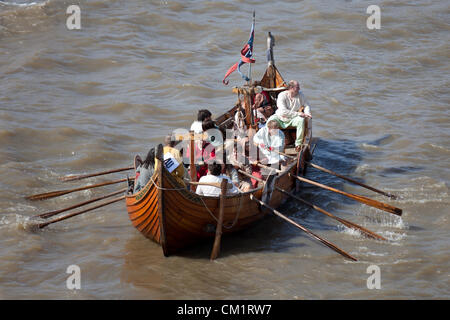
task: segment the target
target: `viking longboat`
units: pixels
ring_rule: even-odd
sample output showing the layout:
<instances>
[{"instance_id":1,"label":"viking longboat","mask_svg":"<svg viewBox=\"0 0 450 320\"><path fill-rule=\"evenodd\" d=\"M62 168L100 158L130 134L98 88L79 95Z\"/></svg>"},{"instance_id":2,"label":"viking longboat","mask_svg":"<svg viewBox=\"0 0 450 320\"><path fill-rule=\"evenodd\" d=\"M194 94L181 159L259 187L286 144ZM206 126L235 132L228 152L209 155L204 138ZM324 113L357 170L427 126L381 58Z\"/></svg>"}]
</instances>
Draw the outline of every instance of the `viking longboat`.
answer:
<instances>
[{"instance_id":1,"label":"viking longboat","mask_svg":"<svg viewBox=\"0 0 450 320\"><path fill-rule=\"evenodd\" d=\"M165 256L171 255L186 247L215 237L220 208L220 197L199 196L171 175L164 166L162 161L158 161L153 175L145 187L135 194L127 194L125 198L129 218L134 226L146 237L161 245ZM257 188L232 196L224 196L223 201L223 215L222 234L229 234L247 228L267 214L267 211L252 199L250 195L267 203L273 208L278 208L286 199L286 195L275 189L275 185L287 191L300 191L298 181L287 174L303 175L305 166L304 162L311 157L310 147L312 135L311 120L305 119L303 142L300 151L296 152L294 146L296 132L295 128L288 128L283 130L285 137L285 152L292 155L284 171L262 177L267 181L263 184L259 183ZM238 95L238 99L247 99L245 116L245 122L248 128L257 129L250 109L251 101L256 93L262 89L269 93L275 108L277 95L288 87L271 59L261 80L257 86L249 84L239 87L234 87L232 91ZM216 118L216 123L223 128L232 128L234 117L238 107L237 103L233 108ZM161 152L157 158L162 159ZM163 149L161 144L158 149Z\"/></svg>"}]
</instances>

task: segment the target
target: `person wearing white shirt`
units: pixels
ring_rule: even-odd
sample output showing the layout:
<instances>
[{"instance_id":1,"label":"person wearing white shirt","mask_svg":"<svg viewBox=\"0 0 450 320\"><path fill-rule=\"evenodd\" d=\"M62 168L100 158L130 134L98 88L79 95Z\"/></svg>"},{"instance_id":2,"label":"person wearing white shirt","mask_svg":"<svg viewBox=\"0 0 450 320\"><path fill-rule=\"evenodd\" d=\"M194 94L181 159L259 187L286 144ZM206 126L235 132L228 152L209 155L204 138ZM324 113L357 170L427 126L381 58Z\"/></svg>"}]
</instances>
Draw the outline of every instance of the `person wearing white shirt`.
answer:
<instances>
[{"instance_id":1,"label":"person wearing white shirt","mask_svg":"<svg viewBox=\"0 0 450 320\"><path fill-rule=\"evenodd\" d=\"M285 136L283 132L278 128L280 127L278 122L274 120L269 120L266 125L262 128L254 135L253 139L253 143L258 146L258 147L261 152L267 159L268 164L273 165L282 162L286 160L284 156L279 153L284 151L284 146Z\"/></svg>"},{"instance_id":2,"label":"person wearing white shirt","mask_svg":"<svg viewBox=\"0 0 450 320\"><path fill-rule=\"evenodd\" d=\"M295 144L297 152L300 147L303 139L305 118L312 119L311 108L302 92L300 90L300 85L298 81L292 80L288 84L287 90L280 93L277 99L277 110L275 114L271 116L268 120L275 120L279 123L281 128L284 129L291 126L296 128L296 139Z\"/></svg>"},{"instance_id":3,"label":"person wearing white shirt","mask_svg":"<svg viewBox=\"0 0 450 320\"><path fill-rule=\"evenodd\" d=\"M227 195L233 195L239 193L239 189L234 185L229 177L225 175L221 174L222 169L222 165L215 162L208 165L208 174L200 178L198 182L203 183L221 183L223 179L227 179L228 183L232 185L232 188L227 190ZM221 193L221 189L219 187L204 185L200 185L196 188L196 192L198 195L219 197Z\"/></svg>"},{"instance_id":4,"label":"person wearing white shirt","mask_svg":"<svg viewBox=\"0 0 450 320\"><path fill-rule=\"evenodd\" d=\"M203 132L202 125L203 122L206 121L211 120L212 115L210 111L205 109L203 109L198 111L197 120L192 123L190 130L193 131L198 134Z\"/></svg>"}]
</instances>

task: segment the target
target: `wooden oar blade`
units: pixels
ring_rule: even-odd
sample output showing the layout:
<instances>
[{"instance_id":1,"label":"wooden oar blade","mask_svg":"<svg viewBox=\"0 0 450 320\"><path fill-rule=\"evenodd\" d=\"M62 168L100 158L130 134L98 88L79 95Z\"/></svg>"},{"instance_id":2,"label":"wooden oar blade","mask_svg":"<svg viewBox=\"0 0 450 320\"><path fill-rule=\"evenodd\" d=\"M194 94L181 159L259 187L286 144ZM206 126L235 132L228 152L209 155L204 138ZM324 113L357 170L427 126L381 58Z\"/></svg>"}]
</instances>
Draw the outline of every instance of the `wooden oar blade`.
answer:
<instances>
[{"instance_id":1,"label":"wooden oar blade","mask_svg":"<svg viewBox=\"0 0 450 320\"><path fill-rule=\"evenodd\" d=\"M252 195L250 195L250 199L255 201L257 202L261 205L269 209L270 211L284 220L292 224L301 230L305 232L314 238L327 246L343 256L351 260L356 261L358 260L343 250L339 248L330 242L320 237L312 232L306 228L297 223L271 207L266 203L256 198Z\"/></svg>"},{"instance_id":2,"label":"wooden oar blade","mask_svg":"<svg viewBox=\"0 0 450 320\"><path fill-rule=\"evenodd\" d=\"M92 177L114 173L130 170L134 169L134 167L126 167L124 168L114 169L102 172L94 173L90 174L76 175L70 175L58 178L60 179L60 180L65 182L79 180Z\"/></svg>"},{"instance_id":3,"label":"wooden oar blade","mask_svg":"<svg viewBox=\"0 0 450 320\"><path fill-rule=\"evenodd\" d=\"M53 220L46 222L38 224L38 228L42 229L43 228L51 224L68 219L70 218L101 207L120 201L125 198L125 196L121 196L121 197L116 198L107 202L80 211L65 215L65 216L57 218Z\"/></svg>"},{"instance_id":4,"label":"wooden oar blade","mask_svg":"<svg viewBox=\"0 0 450 320\"><path fill-rule=\"evenodd\" d=\"M123 193L127 191L127 187L123 189L119 190L109 194L99 197L80 203L71 206L66 208L53 211L33 216L33 218L39 218L46 219L63 212L71 210L91 203L95 202Z\"/></svg>"},{"instance_id":5,"label":"wooden oar blade","mask_svg":"<svg viewBox=\"0 0 450 320\"><path fill-rule=\"evenodd\" d=\"M396 207L376 200L364 196L351 194L352 198L360 202L371 206L390 213L400 216L402 215L402 209Z\"/></svg>"},{"instance_id":6,"label":"wooden oar blade","mask_svg":"<svg viewBox=\"0 0 450 320\"><path fill-rule=\"evenodd\" d=\"M365 228L347 220L340 218L317 206L291 193L278 187L276 187L276 189L285 194L309 206L319 212L327 216L336 220L344 225L349 228L356 230L358 230L363 233L367 236L372 238L374 239L388 241L385 238Z\"/></svg>"},{"instance_id":7,"label":"wooden oar blade","mask_svg":"<svg viewBox=\"0 0 450 320\"><path fill-rule=\"evenodd\" d=\"M397 196L391 194L375 188L350 178L342 175L333 171L310 162L307 162L307 164L319 170L330 174L338 177L349 182L356 184L370 190L394 199L394 200L397 199Z\"/></svg>"},{"instance_id":8,"label":"wooden oar blade","mask_svg":"<svg viewBox=\"0 0 450 320\"><path fill-rule=\"evenodd\" d=\"M335 188L327 186L317 182L289 173L289 175L301 181L320 187L327 190L335 192L348 197L365 204L379 209L387 212L401 216L402 214L402 209L396 207L379 201L362 196L353 194L339 190Z\"/></svg>"},{"instance_id":9,"label":"wooden oar blade","mask_svg":"<svg viewBox=\"0 0 450 320\"><path fill-rule=\"evenodd\" d=\"M42 200L60 196L64 195L68 193L72 192L72 190L59 190L61 191L56 191L39 194L29 196L25 197L25 199L34 201L38 200Z\"/></svg>"},{"instance_id":10,"label":"wooden oar blade","mask_svg":"<svg viewBox=\"0 0 450 320\"><path fill-rule=\"evenodd\" d=\"M340 222L347 227L361 232L367 236L374 239L378 240L387 241L387 239L363 227L347 220L337 217L336 216L336 220Z\"/></svg>"},{"instance_id":11,"label":"wooden oar blade","mask_svg":"<svg viewBox=\"0 0 450 320\"><path fill-rule=\"evenodd\" d=\"M133 180L134 178L133 177L128 179L126 178L114 181L110 181L88 186L77 188L72 189L55 191L46 193L24 197L28 200L42 200L56 197L64 195L73 192L81 191L90 189L109 185L127 181L128 180Z\"/></svg>"},{"instance_id":12,"label":"wooden oar blade","mask_svg":"<svg viewBox=\"0 0 450 320\"><path fill-rule=\"evenodd\" d=\"M328 241L328 240L318 237L318 236L311 232L309 232L309 233L322 243L339 253L345 257L349 259L354 261L358 261L356 258L344 251Z\"/></svg>"}]
</instances>

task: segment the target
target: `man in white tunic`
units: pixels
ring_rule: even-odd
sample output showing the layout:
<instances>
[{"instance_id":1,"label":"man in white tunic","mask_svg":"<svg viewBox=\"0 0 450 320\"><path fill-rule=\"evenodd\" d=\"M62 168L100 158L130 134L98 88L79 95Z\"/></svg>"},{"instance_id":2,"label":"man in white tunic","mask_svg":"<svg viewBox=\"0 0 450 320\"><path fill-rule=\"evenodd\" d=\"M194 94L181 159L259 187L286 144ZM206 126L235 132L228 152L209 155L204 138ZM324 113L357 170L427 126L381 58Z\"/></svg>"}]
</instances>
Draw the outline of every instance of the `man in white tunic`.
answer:
<instances>
[{"instance_id":1,"label":"man in white tunic","mask_svg":"<svg viewBox=\"0 0 450 320\"><path fill-rule=\"evenodd\" d=\"M231 178L221 173L222 169L222 165L215 162L208 165L208 174L200 178L199 183L216 183L220 184L223 179L227 179L229 184L232 185L232 188L227 190L227 194L230 195L239 194L239 189L233 184ZM212 196L217 197L221 195L221 190L219 187L204 185L199 185L196 190L197 194L205 196Z\"/></svg>"},{"instance_id":2,"label":"man in white tunic","mask_svg":"<svg viewBox=\"0 0 450 320\"><path fill-rule=\"evenodd\" d=\"M300 89L299 81L291 80L288 84L287 90L280 93L277 99L277 112L269 118L268 121L273 120L277 121L282 129L284 129L291 126L296 128L296 139L295 144L297 152L300 147L303 139L305 118L312 118L310 107L306 99Z\"/></svg>"},{"instance_id":3,"label":"man in white tunic","mask_svg":"<svg viewBox=\"0 0 450 320\"><path fill-rule=\"evenodd\" d=\"M266 159L268 164L273 165L285 161L285 157L278 152L284 152L284 144L285 136L283 132L279 129L279 125L277 121L273 120L269 120L266 125L262 128L254 135L253 139L253 143L258 146L259 149Z\"/></svg>"}]
</instances>

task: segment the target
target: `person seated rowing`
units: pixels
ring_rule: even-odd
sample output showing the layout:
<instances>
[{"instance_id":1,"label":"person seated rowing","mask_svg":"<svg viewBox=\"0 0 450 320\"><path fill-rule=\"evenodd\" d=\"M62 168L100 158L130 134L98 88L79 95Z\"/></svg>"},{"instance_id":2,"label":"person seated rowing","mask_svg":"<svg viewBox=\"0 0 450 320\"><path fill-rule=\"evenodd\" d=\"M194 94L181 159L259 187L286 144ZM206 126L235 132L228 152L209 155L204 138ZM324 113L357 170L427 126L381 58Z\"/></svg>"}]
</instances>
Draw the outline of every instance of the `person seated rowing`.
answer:
<instances>
[{"instance_id":1,"label":"person seated rowing","mask_svg":"<svg viewBox=\"0 0 450 320\"><path fill-rule=\"evenodd\" d=\"M247 126L245 122L246 115L245 111L246 109L246 105L245 98L244 100L240 100L237 105L237 109L234 116L233 132L235 137L237 137L237 139L241 139L247 135Z\"/></svg>"},{"instance_id":2,"label":"person seated rowing","mask_svg":"<svg viewBox=\"0 0 450 320\"><path fill-rule=\"evenodd\" d=\"M277 111L267 121L275 120L280 124L280 128L284 129L290 126L296 127L296 134L295 147L297 152L300 150L303 139L305 118L312 119L311 109L304 95L300 90L300 85L298 81L293 80L289 81L287 89L279 94L277 100Z\"/></svg>"},{"instance_id":3,"label":"person seated rowing","mask_svg":"<svg viewBox=\"0 0 450 320\"><path fill-rule=\"evenodd\" d=\"M240 182L238 173L235 167L231 164L225 164L224 167L223 173L228 176L229 176L233 184L237 187L239 187Z\"/></svg>"},{"instance_id":4,"label":"person seated rowing","mask_svg":"<svg viewBox=\"0 0 450 320\"><path fill-rule=\"evenodd\" d=\"M193 131L198 134L203 132L203 130L202 126L203 122L211 120L212 115L210 111L206 109L201 109L200 111L199 109L197 116L197 120L192 123L190 130Z\"/></svg>"},{"instance_id":5,"label":"person seated rowing","mask_svg":"<svg viewBox=\"0 0 450 320\"><path fill-rule=\"evenodd\" d=\"M206 175L208 171L208 163L209 163L215 160L215 148L213 143L216 139L214 137L214 141L211 141L213 137L209 136L204 140L203 139L195 142L194 145L194 161L196 168L197 178L197 182L202 177ZM207 120L202 123L202 132L206 132L211 129L217 129L215 122L211 120ZM190 149L188 146L187 151L190 155Z\"/></svg>"},{"instance_id":6,"label":"person seated rowing","mask_svg":"<svg viewBox=\"0 0 450 320\"><path fill-rule=\"evenodd\" d=\"M183 164L183 160L179 150L175 148L175 141L172 141L172 137L170 134L165 137L164 141L165 145L163 149L164 164L166 169L172 174L180 184L185 185L185 183L183 179L185 175L185 172ZM155 168L158 164L158 158L155 161Z\"/></svg>"},{"instance_id":7,"label":"person seated rowing","mask_svg":"<svg viewBox=\"0 0 450 320\"><path fill-rule=\"evenodd\" d=\"M229 183L232 187L227 190L227 195L231 195L238 194L239 191L228 176L222 173L222 165L214 161L208 165L208 174L199 179L199 183L221 183L223 179L227 179ZM196 194L206 196L211 196L218 197L221 193L221 189L218 187L206 185L198 185L196 189Z\"/></svg>"},{"instance_id":8,"label":"person seated rowing","mask_svg":"<svg viewBox=\"0 0 450 320\"><path fill-rule=\"evenodd\" d=\"M266 125L257 132L253 138L253 143L258 146L259 150L265 158L261 161L267 163L273 167L279 167L280 164L284 164L286 160L285 156L284 156L279 153L284 151L284 147L285 135L280 129L279 123L274 120L269 120Z\"/></svg>"},{"instance_id":9,"label":"person seated rowing","mask_svg":"<svg viewBox=\"0 0 450 320\"><path fill-rule=\"evenodd\" d=\"M155 148L151 148L148 153L145 159L136 169L136 177L134 188L134 193L138 192L147 184L154 172L155 164Z\"/></svg>"},{"instance_id":10,"label":"person seated rowing","mask_svg":"<svg viewBox=\"0 0 450 320\"><path fill-rule=\"evenodd\" d=\"M266 124L268 118L274 114L274 111L270 103L270 98L266 91L262 91L261 93L257 93L254 98L254 104L252 105L252 109L257 111L256 112L256 118L258 123L258 127L261 128Z\"/></svg>"},{"instance_id":11,"label":"person seated rowing","mask_svg":"<svg viewBox=\"0 0 450 320\"><path fill-rule=\"evenodd\" d=\"M239 182L239 191L244 192L248 191L251 189L255 189L258 185L258 181L254 179L250 179L249 174L257 178L262 179L261 171L259 166L257 164L257 152L251 153L249 149L249 139L245 138L242 142L243 142L243 147L239 144L233 146L234 150L232 151L228 150L226 160L229 165L235 168L239 168L247 173L248 175L244 175L238 176ZM238 181L233 180L233 176L234 175L230 174L234 183ZM254 150L257 150L256 146Z\"/></svg>"},{"instance_id":12,"label":"person seated rowing","mask_svg":"<svg viewBox=\"0 0 450 320\"><path fill-rule=\"evenodd\" d=\"M258 179L262 179L261 168L257 165L258 163L257 154L252 154L249 149L249 144L248 139L245 144L243 161L242 161L240 166L242 170L246 172L247 174L257 178ZM241 192L245 192L251 189L256 189L258 186L258 180L254 179L244 175L240 183L240 188Z\"/></svg>"}]
</instances>

